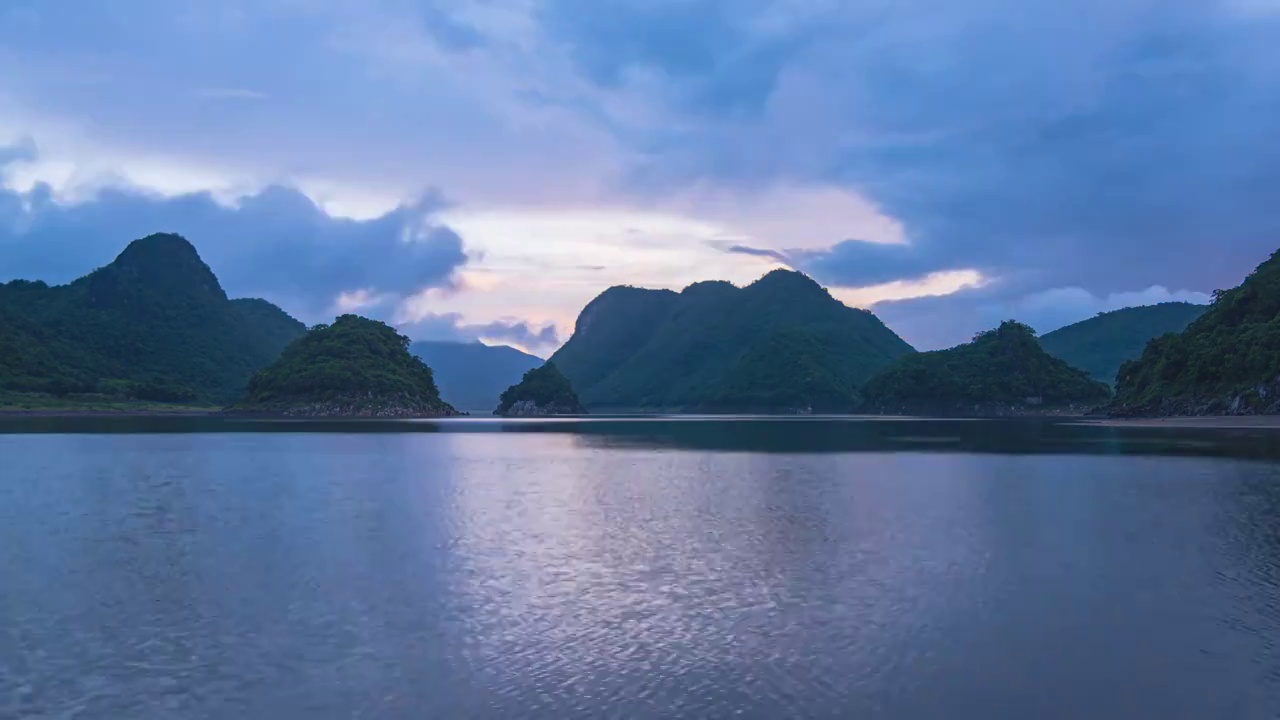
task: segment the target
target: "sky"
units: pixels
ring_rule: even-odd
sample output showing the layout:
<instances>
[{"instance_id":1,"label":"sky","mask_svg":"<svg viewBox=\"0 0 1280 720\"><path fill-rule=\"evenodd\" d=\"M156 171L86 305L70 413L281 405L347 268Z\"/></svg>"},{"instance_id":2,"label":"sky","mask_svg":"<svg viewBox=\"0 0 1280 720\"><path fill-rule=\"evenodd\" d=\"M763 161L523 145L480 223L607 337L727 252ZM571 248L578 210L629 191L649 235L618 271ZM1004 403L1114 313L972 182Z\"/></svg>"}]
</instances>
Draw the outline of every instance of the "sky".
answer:
<instances>
[{"instance_id":1,"label":"sky","mask_svg":"<svg viewBox=\"0 0 1280 720\"><path fill-rule=\"evenodd\" d=\"M1 0L0 5L0 277L66 282L110 261L132 238L175 231L191 239L231 295L266 297L310 324L353 311L390 321L413 339L479 339L547 354L570 337L578 310L611 284L679 288L706 278L746 284L778 266L807 272L847 303L869 308L920 350L952 346L1009 317L1047 331L1109 309L1172 300L1206 302L1214 289L1235 286L1280 243L1280 0L1000 0L185 0Z\"/></svg>"}]
</instances>

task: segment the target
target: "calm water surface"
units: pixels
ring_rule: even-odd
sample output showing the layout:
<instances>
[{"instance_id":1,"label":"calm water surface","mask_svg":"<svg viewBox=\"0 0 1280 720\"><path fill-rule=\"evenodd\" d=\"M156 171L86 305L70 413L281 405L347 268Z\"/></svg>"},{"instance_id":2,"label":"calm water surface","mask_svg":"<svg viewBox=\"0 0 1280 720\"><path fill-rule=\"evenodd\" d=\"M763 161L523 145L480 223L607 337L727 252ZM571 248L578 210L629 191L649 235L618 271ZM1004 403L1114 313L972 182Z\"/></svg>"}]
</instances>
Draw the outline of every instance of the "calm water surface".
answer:
<instances>
[{"instance_id":1,"label":"calm water surface","mask_svg":"<svg viewBox=\"0 0 1280 720\"><path fill-rule=\"evenodd\" d=\"M203 419L0 419L0 521L0 718L789 718L1280 718L1280 433L1135 430L1032 423L733 419L331 424L257 423Z\"/></svg>"}]
</instances>

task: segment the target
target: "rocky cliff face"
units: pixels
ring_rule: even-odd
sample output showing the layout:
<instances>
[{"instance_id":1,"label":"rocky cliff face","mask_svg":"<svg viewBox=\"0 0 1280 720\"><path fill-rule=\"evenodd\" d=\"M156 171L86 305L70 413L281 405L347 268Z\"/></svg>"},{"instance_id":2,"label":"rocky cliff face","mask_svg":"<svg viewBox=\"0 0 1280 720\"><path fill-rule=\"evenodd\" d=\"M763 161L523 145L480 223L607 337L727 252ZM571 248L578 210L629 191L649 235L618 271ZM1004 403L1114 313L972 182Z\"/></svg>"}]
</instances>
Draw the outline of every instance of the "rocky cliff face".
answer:
<instances>
[{"instance_id":1,"label":"rocky cliff face","mask_svg":"<svg viewBox=\"0 0 1280 720\"><path fill-rule=\"evenodd\" d=\"M1280 413L1280 376L1268 383L1261 383L1241 391L1212 396L1163 398L1155 401L1138 404L1134 403L1119 403L1110 408L1110 415L1117 417L1150 417L1276 415Z\"/></svg>"},{"instance_id":2,"label":"rocky cliff face","mask_svg":"<svg viewBox=\"0 0 1280 720\"><path fill-rule=\"evenodd\" d=\"M515 402L508 408L495 414L511 417L533 417L563 415L573 415L582 413L581 407L576 407L555 403L540 405L531 400L521 400Z\"/></svg>"}]
</instances>

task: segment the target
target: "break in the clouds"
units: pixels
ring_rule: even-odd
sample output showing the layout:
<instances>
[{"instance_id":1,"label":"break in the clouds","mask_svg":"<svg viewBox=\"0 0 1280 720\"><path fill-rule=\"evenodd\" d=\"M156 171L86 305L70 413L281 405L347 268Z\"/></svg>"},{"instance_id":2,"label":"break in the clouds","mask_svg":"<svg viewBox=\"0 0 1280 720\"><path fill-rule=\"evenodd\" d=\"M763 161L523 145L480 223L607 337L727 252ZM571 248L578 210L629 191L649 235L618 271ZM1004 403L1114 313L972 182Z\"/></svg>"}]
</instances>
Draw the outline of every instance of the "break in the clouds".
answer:
<instances>
[{"instance_id":1,"label":"break in the clouds","mask_svg":"<svg viewBox=\"0 0 1280 720\"><path fill-rule=\"evenodd\" d=\"M610 283L675 285L712 276L747 282L778 263L789 264L873 308L914 343L935 347L1000 320L984 311L1021 313L1047 324L1109 305L1111 298L1194 297L1235 283L1280 244L1280 143L1280 12L1264 0L1082 0L1073 3L927 2L920 0L519 0L228 1L75 3L70 0L17 0L0 7L0 139L33 136L42 152L10 151L9 192L29 206L38 182L50 184L44 202L69 214L133 202L110 177L172 197L197 197L242 214L243 201L290 187L328 224L379 232L430 211L413 209L426 188L439 188L453 202L429 247L448 248L447 226L459 231L470 256L450 294L434 296L431 312L470 327L508 321L567 332L579 307ZM363 290L383 295L434 283L420 269L448 266L447 256L407 263L400 247L373 243L348 277L302 270L290 292L318 303ZM227 265L228 285L260 283L259 271ZM36 252L8 242L0 266Z\"/></svg>"},{"instance_id":2,"label":"break in the clouds","mask_svg":"<svg viewBox=\"0 0 1280 720\"><path fill-rule=\"evenodd\" d=\"M401 331L413 339L449 340L461 342L482 341L491 344L506 344L521 347L535 354L548 355L563 342L554 324L545 324L539 327L526 321L509 318L481 324L469 324L459 313L429 313L398 324Z\"/></svg>"}]
</instances>

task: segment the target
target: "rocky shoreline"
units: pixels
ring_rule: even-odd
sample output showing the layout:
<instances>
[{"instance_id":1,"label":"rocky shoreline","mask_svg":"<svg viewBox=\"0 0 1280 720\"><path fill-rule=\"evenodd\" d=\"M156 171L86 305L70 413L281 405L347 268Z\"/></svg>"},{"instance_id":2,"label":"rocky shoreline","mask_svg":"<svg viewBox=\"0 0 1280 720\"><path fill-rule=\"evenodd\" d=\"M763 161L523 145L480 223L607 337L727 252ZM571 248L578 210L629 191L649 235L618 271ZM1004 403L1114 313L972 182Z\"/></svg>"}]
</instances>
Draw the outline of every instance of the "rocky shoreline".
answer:
<instances>
[{"instance_id":1,"label":"rocky shoreline","mask_svg":"<svg viewBox=\"0 0 1280 720\"><path fill-rule=\"evenodd\" d=\"M1107 414L1114 418L1149 418L1280 415L1280 377L1270 383L1260 384L1242 391L1213 397L1171 397L1148 403L1112 406Z\"/></svg>"},{"instance_id":2,"label":"rocky shoreline","mask_svg":"<svg viewBox=\"0 0 1280 720\"><path fill-rule=\"evenodd\" d=\"M501 394L499 406L492 413L497 416L514 417L533 417L567 415L582 415L587 413L568 380L550 361L540 367L529 370L523 376L520 382L510 387Z\"/></svg>"},{"instance_id":3,"label":"rocky shoreline","mask_svg":"<svg viewBox=\"0 0 1280 720\"><path fill-rule=\"evenodd\" d=\"M507 409L501 411L495 410L494 415L505 417L536 417L580 415L585 413L581 407L573 407L565 404L555 403L540 405L531 400L521 400L514 403Z\"/></svg>"},{"instance_id":4,"label":"rocky shoreline","mask_svg":"<svg viewBox=\"0 0 1280 720\"><path fill-rule=\"evenodd\" d=\"M1052 406L996 403L937 406L920 405L914 406L881 407L873 409L864 409L863 414L874 416L897 416L955 418L1064 418L1105 417L1105 409L1089 404L1075 404Z\"/></svg>"},{"instance_id":5,"label":"rocky shoreline","mask_svg":"<svg viewBox=\"0 0 1280 720\"><path fill-rule=\"evenodd\" d=\"M379 401L375 399L337 400L259 405L240 405L229 407L221 411L220 415L243 417L272 417L326 419L403 419L457 417L465 415L446 404L406 404L398 400Z\"/></svg>"},{"instance_id":6,"label":"rocky shoreline","mask_svg":"<svg viewBox=\"0 0 1280 720\"><path fill-rule=\"evenodd\" d=\"M1080 420L1080 424L1105 427L1221 430L1280 430L1280 413L1270 415L1243 415L1225 416L1219 415L1125 418L1085 418Z\"/></svg>"}]
</instances>

